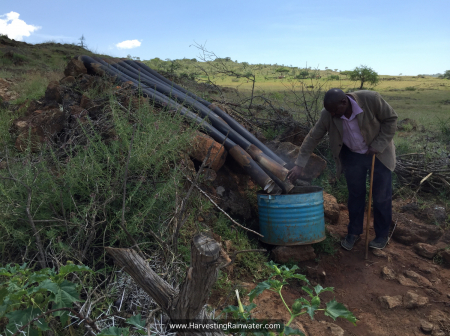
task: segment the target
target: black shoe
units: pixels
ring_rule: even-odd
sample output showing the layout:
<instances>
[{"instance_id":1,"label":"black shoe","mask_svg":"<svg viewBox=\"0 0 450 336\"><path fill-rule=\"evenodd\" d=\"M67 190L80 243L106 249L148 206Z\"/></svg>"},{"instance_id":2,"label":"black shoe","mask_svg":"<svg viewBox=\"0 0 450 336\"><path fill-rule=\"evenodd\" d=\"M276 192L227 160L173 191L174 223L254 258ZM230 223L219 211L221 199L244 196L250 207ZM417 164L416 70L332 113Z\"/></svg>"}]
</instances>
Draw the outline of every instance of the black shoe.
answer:
<instances>
[{"instance_id":1,"label":"black shoe","mask_svg":"<svg viewBox=\"0 0 450 336\"><path fill-rule=\"evenodd\" d=\"M347 250L351 250L356 242L361 238L359 237L361 236L357 235L348 234L345 238L341 240L341 245L343 248Z\"/></svg>"},{"instance_id":2,"label":"black shoe","mask_svg":"<svg viewBox=\"0 0 450 336\"><path fill-rule=\"evenodd\" d=\"M389 238L387 237L376 237L374 240L370 241L369 246L370 248L379 249L383 249L387 244L389 240Z\"/></svg>"}]
</instances>

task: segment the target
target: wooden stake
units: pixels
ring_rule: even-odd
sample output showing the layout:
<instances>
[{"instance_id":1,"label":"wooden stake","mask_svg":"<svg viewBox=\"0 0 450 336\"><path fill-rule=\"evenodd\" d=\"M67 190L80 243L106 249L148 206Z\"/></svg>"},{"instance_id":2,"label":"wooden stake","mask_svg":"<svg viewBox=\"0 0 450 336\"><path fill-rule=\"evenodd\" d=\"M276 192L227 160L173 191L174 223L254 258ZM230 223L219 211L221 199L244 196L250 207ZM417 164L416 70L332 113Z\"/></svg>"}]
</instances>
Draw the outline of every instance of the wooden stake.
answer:
<instances>
[{"instance_id":1,"label":"wooden stake","mask_svg":"<svg viewBox=\"0 0 450 336\"><path fill-rule=\"evenodd\" d=\"M365 258L367 261L368 257L369 237L370 220L371 210L372 192L373 182L373 178L375 159L375 153L372 158L372 162L370 180L370 187L369 194L368 209L366 225L366 241Z\"/></svg>"}]
</instances>

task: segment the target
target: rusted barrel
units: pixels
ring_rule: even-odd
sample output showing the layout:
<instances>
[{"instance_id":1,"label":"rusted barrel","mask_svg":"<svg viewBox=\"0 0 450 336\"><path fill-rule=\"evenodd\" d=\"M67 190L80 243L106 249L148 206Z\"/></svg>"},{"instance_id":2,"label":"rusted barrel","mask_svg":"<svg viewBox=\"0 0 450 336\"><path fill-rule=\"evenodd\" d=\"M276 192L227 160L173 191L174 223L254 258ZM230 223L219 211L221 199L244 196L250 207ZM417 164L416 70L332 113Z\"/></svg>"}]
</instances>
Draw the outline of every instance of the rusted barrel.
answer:
<instances>
[{"instance_id":1,"label":"rusted barrel","mask_svg":"<svg viewBox=\"0 0 450 336\"><path fill-rule=\"evenodd\" d=\"M308 187L295 187L290 194L274 195L269 195L262 191L258 192L258 205L260 232L264 237L259 239L265 243L275 245L300 245L316 243L325 239L325 228L323 198L323 189L315 186Z\"/></svg>"}]
</instances>

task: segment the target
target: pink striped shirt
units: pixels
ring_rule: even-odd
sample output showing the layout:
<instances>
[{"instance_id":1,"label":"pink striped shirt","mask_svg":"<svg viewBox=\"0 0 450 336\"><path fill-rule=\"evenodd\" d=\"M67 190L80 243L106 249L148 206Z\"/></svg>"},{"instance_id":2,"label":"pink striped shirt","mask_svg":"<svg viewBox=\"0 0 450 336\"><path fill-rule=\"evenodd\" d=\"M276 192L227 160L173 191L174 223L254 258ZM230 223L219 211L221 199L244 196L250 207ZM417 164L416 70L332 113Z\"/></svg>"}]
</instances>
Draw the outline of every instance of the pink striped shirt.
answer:
<instances>
[{"instance_id":1,"label":"pink striped shirt","mask_svg":"<svg viewBox=\"0 0 450 336\"><path fill-rule=\"evenodd\" d=\"M356 116L363 111L353 98L347 95L352 105L352 115L348 119L344 116L340 117L343 121L343 143L352 151L357 153L364 154L367 152L368 148L361 133Z\"/></svg>"}]
</instances>

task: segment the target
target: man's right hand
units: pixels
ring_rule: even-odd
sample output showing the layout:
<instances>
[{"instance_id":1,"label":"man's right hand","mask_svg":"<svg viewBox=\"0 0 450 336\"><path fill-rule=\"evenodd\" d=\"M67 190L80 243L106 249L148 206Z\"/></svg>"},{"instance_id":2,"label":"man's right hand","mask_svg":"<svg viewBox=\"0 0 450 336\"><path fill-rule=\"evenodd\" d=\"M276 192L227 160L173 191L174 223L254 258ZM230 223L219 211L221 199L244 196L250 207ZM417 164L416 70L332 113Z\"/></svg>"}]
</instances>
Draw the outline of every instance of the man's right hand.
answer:
<instances>
[{"instance_id":1,"label":"man's right hand","mask_svg":"<svg viewBox=\"0 0 450 336\"><path fill-rule=\"evenodd\" d=\"M287 177L291 183L293 183L299 178L303 171L303 167L302 167L295 165L289 172L287 175Z\"/></svg>"}]
</instances>

